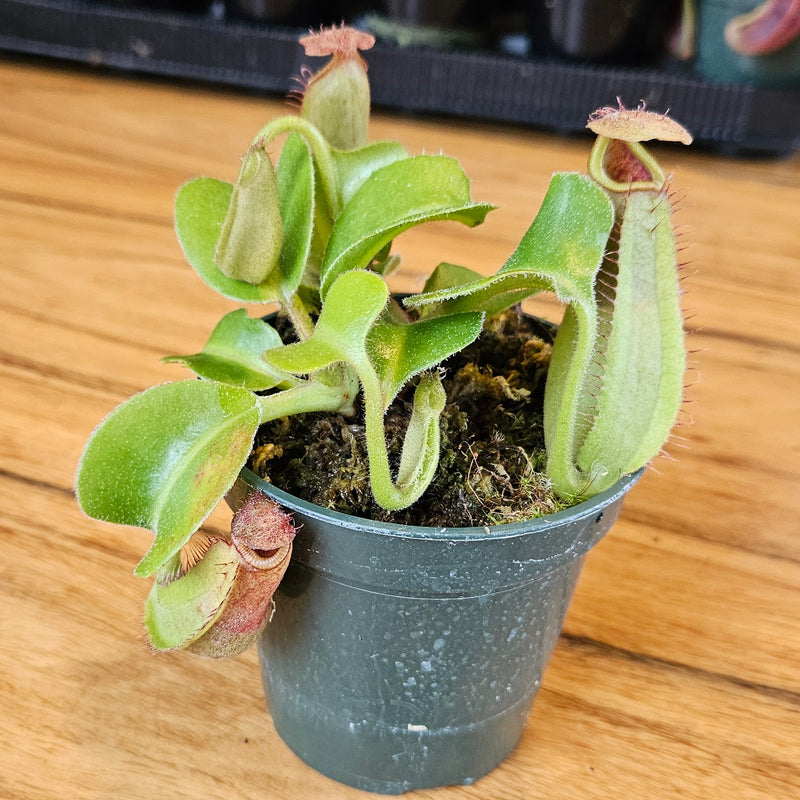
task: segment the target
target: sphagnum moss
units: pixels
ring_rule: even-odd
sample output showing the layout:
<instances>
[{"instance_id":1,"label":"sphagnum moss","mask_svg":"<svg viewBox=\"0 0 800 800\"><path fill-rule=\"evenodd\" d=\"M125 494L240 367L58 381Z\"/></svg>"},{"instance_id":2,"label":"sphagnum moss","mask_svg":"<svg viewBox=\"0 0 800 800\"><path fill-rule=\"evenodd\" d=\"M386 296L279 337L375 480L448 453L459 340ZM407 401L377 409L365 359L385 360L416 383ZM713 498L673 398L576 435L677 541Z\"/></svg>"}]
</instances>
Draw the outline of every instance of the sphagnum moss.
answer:
<instances>
[{"instance_id":1,"label":"sphagnum moss","mask_svg":"<svg viewBox=\"0 0 800 800\"><path fill-rule=\"evenodd\" d=\"M545 473L546 459L542 413L543 394L554 330L511 309L491 319L479 340L443 364L442 384L448 399L440 420L442 439L439 468L428 490L412 508L389 512L377 504L369 491L367 453L359 416L308 414L273 421L261 427L249 466L260 475L282 489L315 504L342 512L386 522L439 527L482 526L523 520L560 510L565 505L553 492ZM397 461L408 420L411 388L405 389L386 414L386 431L390 458Z\"/></svg>"}]
</instances>

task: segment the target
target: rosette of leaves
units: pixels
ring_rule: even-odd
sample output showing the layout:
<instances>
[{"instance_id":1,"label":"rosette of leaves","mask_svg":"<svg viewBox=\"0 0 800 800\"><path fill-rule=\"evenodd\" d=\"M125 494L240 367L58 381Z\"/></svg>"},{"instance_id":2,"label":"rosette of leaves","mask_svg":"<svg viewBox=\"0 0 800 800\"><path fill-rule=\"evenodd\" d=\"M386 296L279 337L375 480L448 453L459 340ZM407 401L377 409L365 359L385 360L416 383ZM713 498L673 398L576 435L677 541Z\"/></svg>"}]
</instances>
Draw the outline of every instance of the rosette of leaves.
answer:
<instances>
[{"instance_id":1,"label":"rosette of leaves","mask_svg":"<svg viewBox=\"0 0 800 800\"><path fill-rule=\"evenodd\" d=\"M150 388L120 405L96 428L81 458L76 485L78 500L87 514L111 522L150 528L155 541L135 570L140 576L157 576L150 610L151 642L187 643L196 639L206 617L194 615L188 630L180 609L208 593L239 596L226 581L233 551L221 544L204 548L197 559L186 557L205 518L230 489L250 454L258 427L269 420L312 411L353 414L358 395L363 412L371 485L377 503L396 510L417 501L431 481L439 459L439 419L445 399L436 365L477 339L485 318L546 289L568 304L548 378L545 415L549 475L557 492L571 500L596 493L645 463L661 446L677 414L683 365L682 331L675 271L674 244L662 171L638 140L664 134L647 112L605 114L587 175L555 173L540 211L515 251L495 275L484 277L467 268L444 263L435 270L422 294L397 303L385 280L397 263L391 244L405 230L431 221L452 221L471 227L482 223L493 206L472 200L469 180L455 160L442 155L411 156L396 142L365 143L365 98L343 106L347 114L324 113L325 97L341 104L341 92L366 91L357 71L366 69L357 51L367 42L335 31L331 65L324 69L325 91L310 93L318 107L272 121L253 138L235 184L204 176L182 186L175 200L175 230L188 262L209 287L236 302L276 304L293 325L295 338L285 343L267 322L240 309L223 317L200 352L166 359L186 365L198 377ZM384 412L408 382L415 381L413 406L398 467L390 467L384 433Z\"/></svg>"}]
</instances>

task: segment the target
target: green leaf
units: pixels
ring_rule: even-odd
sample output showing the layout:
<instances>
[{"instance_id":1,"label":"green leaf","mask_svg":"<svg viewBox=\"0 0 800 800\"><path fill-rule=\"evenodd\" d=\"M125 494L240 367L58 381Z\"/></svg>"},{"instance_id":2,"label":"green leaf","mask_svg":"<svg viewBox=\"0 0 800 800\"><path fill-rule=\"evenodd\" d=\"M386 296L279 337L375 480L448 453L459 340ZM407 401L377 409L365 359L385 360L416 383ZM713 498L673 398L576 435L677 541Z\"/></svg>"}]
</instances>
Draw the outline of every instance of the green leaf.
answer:
<instances>
[{"instance_id":1,"label":"green leaf","mask_svg":"<svg viewBox=\"0 0 800 800\"><path fill-rule=\"evenodd\" d=\"M347 362L359 370L369 365L366 349L366 339L368 332L386 305L389 294L388 288L381 277L374 273L359 270L342 274L333 284L324 304L313 333L308 339L268 351L264 356L267 363L278 369L298 375L307 374L339 362Z\"/></svg>"},{"instance_id":2,"label":"green leaf","mask_svg":"<svg viewBox=\"0 0 800 800\"><path fill-rule=\"evenodd\" d=\"M544 290L553 290L563 302L593 303L594 278L601 264L613 222L613 207L605 192L586 176L570 173L557 173L553 177L539 212L515 251L501 269L494 275L467 283L460 282L469 274L448 264L436 281L446 287L409 298L405 304L410 307L434 306L433 313L442 314L480 310L492 315Z\"/></svg>"},{"instance_id":3,"label":"green leaf","mask_svg":"<svg viewBox=\"0 0 800 800\"><path fill-rule=\"evenodd\" d=\"M423 294L457 288L484 279L484 275L469 268L446 262L442 262L436 267L428 278L423 289Z\"/></svg>"},{"instance_id":4,"label":"green leaf","mask_svg":"<svg viewBox=\"0 0 800 800\"><path fill-rule=\"evenodd\" d=\"M606 249L614 217L613 207L607 195L588 177L574 173L556 173L553 177L539 212L517 248L502 268L499 274L521 270L531 270L547 278L559 298L565 303L577 299L589 301L593 299L594 280Z\"/></svg>"},{"instance_id":5,"label":"green leaf","mask_svg":"<svg viewBox=\"0 0 800 800\"><path fill-rule=\"evenodd\" d=\"M230 202L233 186L229 183L212 178L202 177L190 181L179 190L175 202L175 221L176 233L187 260L207 285L227 298L243 302L270 302L272 293L271 288L266 291L259 285L253 285L246 282L229 278L220 271L215 262L215 249Z\"/></svg>"},{"instance_id":6,"label":"green leaf","mask_svg":"<svg viewBox=\"0 0 800 800\"><path fill-rule=\"evenodd\" d=\"M175 202L175 223L177 236L188 261L205 283L225 297L238 301L258 303L285 302L297 289L301 282L310 250L314 215L314 171L308 148L296 133L288 137L276 172L280 212L283 223L283 246L278 257L278 268L270 273L262 283L256 285L227 277L216 265L215 250L231 200L233 186L227 182L205 177L190 181L179 190Z\"/></svg>"},{"instance_id":7,"label":"green leaf","mask_svg":"<svg viewBox=\"0 0 800 800\"><path fill-rule=\"evenodd\" d=\"M156 579L145 603L144 623L152 646L157 650L171 650L185 647L205 633L222 613L231 593L239 564L234 547L224 541L214 542L199 562L182 576L164 583Z\"/></svg>"},{"instance_id":8,"label":"green leaf","mask_svg":"<svg viewBox=\"0 0 800 800\"><path fill-rule=\"evenodd\" d=\"M481 314L468 314L449 320L424 321L414 325L401 323L387 310L388 288L380 276L368 271L356 270L341 274L332 285L313 333L308 340L268 351L264 357L274 367L298 374L312 373L342 361L354 369L361 384L365 411L365 428L372 490L377 502L387 509L403 508L416 500L430 483L438 462L439 444L439 417L444 404L444 391L437 375L423 375L415 393L413 408L402 451L397 483L393 481L385 441L384 408L406 380L464 346L478 335L482 318Z\"/></svg>"},{"instance_id":9,"label":"green leaf","mask_svg":"<svg viewBox=\"0 0 800 800\"><path fill-rule=\"evenodd\" d=\"M439 220L454 220L470 226L480 224L492 208L490 204L474 203L471 199L468 179L455 160L442 156L423 155L394 162L373 172L355 193L335 221L322 265L321 288L323 300L338 276L347 271L364 268L391 240L404 231L421 223Z\"/></svg>"},{"instance_id":10,"label":"green leaf","mask_svg":"<svg viewBox=\"0 0 800 800\"><path fill-rule=\"evenodd\" d=\"M370 175L378 169L399 160L408 158L408 153L398 141L379 141L354 150L340 151L332 150L334 162L339 176L339 188L343 205L347 203Z\"/></svg>"},{"instance_id":11,"label":"green leaf","mask_svg":"<svg viewBox=\"0 0 800 800\"><path fill-rule=\"evenodd\" d=\"M398 323L384 314L368 333L367 343L369 357L381 380L384 408L388 406L405 383L424 370L434 366L465 347L477 338L482 329L483 313L466 313L409 323Z\"/></svg>"},{"instance_id":12,"label":"green leaf","mask_svg":"<svg viewBox=\"0 0 800 800\"><path fill-rule=\"evenodd\" d=\"M256 395L246 390L200 380L188 380L154 387L134 396L118 407L101 423L88 442L80 463L76 483L78 501L88 515L105 521L148 528L155 533L155 542L135 570L137 574L145 576L155 572L182 547L228 490L248 458L259 420Z\"/></svg>"},{"instance_id":13,"label":"green leaf","mask_svg":"<svg viewBox=\"0 0 800 800\"><path fill-rule=\"evenodd\" d=\"M171 356L161 359L167 363L181 363L203 378L256 391L266 390L284 384L292 385L296 382L286 373L268 367L261 357L265 350L283 345L280 337L273 327L261 319L249 317L245 309L239 309L224 316L217 325L202 352L193 355Z\"/></svg>"},{"instance_id":14,"label":"green leaf","mask_svg":"<svg viewBox=\"0 0 800 800\"><path fill-rule=\"evenodd\" d=\"M275 300L287 300L300 286L309 256L314 224L314 207L315 184L312 158L307 146L299 134L293 132L288 137L283 147L277 169L280 212L284 231L284 243L280 255L277 276L278 282L268 279L265 291L271 285Z\"/></svg>"}]
</instances>

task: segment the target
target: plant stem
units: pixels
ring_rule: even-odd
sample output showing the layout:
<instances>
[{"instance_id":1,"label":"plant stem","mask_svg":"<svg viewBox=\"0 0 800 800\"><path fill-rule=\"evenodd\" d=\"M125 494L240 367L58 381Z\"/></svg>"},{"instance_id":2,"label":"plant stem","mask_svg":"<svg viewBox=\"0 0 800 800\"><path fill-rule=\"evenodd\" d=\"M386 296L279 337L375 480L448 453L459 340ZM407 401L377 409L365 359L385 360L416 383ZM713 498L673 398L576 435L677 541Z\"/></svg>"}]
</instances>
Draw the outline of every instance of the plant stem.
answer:
<instances>
[{"instance_id":1,"label":"plant stem","mask_svg":"<svg viewBox=\"0 0 800 800\"><path fill-rule=\"evenodd\" d=\"M300 385L284 391L257 397L260 424L285 416L318 411L343 412L349 411L353 399L346 395L341 385L331 385L318 381L307 381Z\"/></svg>"},{"instance_id":2,"label":"plant stem","mask_svg":"<svg viewBox=\"0 0 800 800\"><path fill-rule=\"evenodd\" d=\"M307 339L312 335L314 328L314 324L308 311L297 293L293 293L285 302L281 303L282 309L290 319L296 333L301 340Z\"/></svg>"},{"instance_id":3,"label":"plant stem","mask_svg":"<svg viewBox=\"0 0 800 800\"><path fill-rule=\"evenodd\" d=\"M303 137L310 149L320 178L321 185L331 212L334 218L341 212L341 201L338 182L338 173L336 169L330 147L320 131L309 122L299 117L287 116L275 120L266 125L254 138L251 147L265 147L275 138L283 133L296 132Z\"/></svg>"}]
</instances>

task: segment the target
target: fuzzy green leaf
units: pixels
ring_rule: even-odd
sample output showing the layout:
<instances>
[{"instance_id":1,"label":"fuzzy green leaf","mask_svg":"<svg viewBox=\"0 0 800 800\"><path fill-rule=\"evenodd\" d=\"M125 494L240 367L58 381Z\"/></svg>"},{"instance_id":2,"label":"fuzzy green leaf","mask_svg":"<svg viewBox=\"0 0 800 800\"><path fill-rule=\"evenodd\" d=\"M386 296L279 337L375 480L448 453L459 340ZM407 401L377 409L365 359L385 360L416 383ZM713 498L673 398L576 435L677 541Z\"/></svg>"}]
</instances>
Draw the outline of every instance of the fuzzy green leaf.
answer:
<instances>
[{"instance_id":1,"label":"fuzzy green leaf","mask_svg":"<svg viewBox=\"0 0 800 800\"><path fill-rule=\"evenodd\" d=\"M435 306L427 313L444 314L480 310L492 315L544 290L553 290L562 301L592 304L594 279L602 261L613 222L613 210L611 202L603 190L587 177L572 173L557 173L553 177L539 212L515 251L501 269L492 276L465 283L469 272L447 265L434 284L438 289L408 299L405 304L410 307Z\"/></svg>"},{"instance_id":2,"label":"fuzzy green leaf","mask_svg":"<svg viewBox=\"0 0 800 800\"><path fill-rule=\"evenodd\" d=\"M434 317L478 311L492 316L543 291L553 290L553 281L533 269L518 269L499 272L490 277L479 279L473 282L442 290L437 290L429 294L412 296L403 301L408 308L418 308L423 316Z\"/></svg>"},{"instance_id":3,"label":"fuzzy green leaf","mask_svg":"<svg viewBox=\"0 0 800 800\"><path fill-rule=\"evenodd\" d=\"M474 341L481 332L483 317L482 313L466 313L409 323L396 322L386 314L375 324L368 334L367 347L370 359L380 378L383 391L383 403L386 408L402 387L415 375L438 364Z\"/></svg>"},{"instance_id":4,"label":"fuzzy green leaf","mask_svg":"<svg viewBox=\"0 0 800 800\"><path fill-rule=\"evenodd\" d=\"M230 203L233 188L232 184L212 178L203 177L192 180L180 188L175 201L175 223L176 233L187 260L206 284L227 298L243 302L269 302L270 297L260 287L225 276L216 265L215 250Z\"/></svg>"},{"instance_id":5,"label":"fuzzy green leaf","mask_svg":"<svg viewBox=\"0 0 800 800\"><path fill-rule=\"evenodd\" d=\"M551 281L556 295L565 303L575 299L591 301L593 297L594 280L606 249L614 218L613 207L607 195L588 177L574 173L556 173L553 177L539 212L517 248L502 268L500 273L516 271L522 269L535 271Z\"/></svg>"},{"instance_id":6,"label":"fuzzy green leaf","mask_svg":"<svg viewBox=\"0 0 800 800\"><path fill-rule=\"evenodd\" d=\"M478 272L469 268L447 262L441 262L433 271L426 281L421 294L425 294L453 289L482 280L485 276Z\"/></svg>"},{"instance_id":7,"label":"fuzzy green leaf","mask_svg":"<svg viewBox=\"0 0 800 800\"><path fill-rule=\"evenodd\" d=\"M394 162L373 172L346 204L333 226L322 266L321 279L323 300L338 276L349 270L364 268L391 240L404 231L421 223L439 220L455 220L470 226L480 224L492 208L490 204L475 203L471 200L469 181L455 160L442 156L423 155Z\"/></svg>"},{"instance_id":8,"label":"fuzzy green leaf","mask_svg":"<svg viewBox=\"0 0 800 800\"><path fill-rule=\"evenodd\" d=\"M262 358L263 351L282 345L281 339L273 327L261 319L249 317L245 309L239 309L224 316L216 326L202 352L192 355L166 357L162 360L167 363L181 363L203 378L241 387L254 391L266 390L282 384L293 383L290 376L280 371L269 368Z\"/></svg>"},{"instance_id":9,"label":"fuzzy green leaf","mask_svg":"<svg viewBox=\"0 0 800 800\"><path fill-rule=\"evenodd\" d=\"M339 177L339 187L342 203L346 204L370 175L378 169L399 160L408 158L408 153L399 142L391 141L379 141L354 150L340 151L332 150L333 157Z\"/></svg>"},{"instance_id":10,"label":"fuzzy green leaf","mask_svg":"<svg viewBox=\"0 0 800 800\"><path fill-rule=\"evenodd\" d=\"M385 407L406 380L472 341L480 331L481 314L468 314L449 320L424 321L415 325L404 325L387 313L378 321L387 306L389 290L381 277L364 269L342 273L332 285L313 333L307 340L265 352L265 359L276 368L299 374L312 373L340 362L347 364L356 372L362 388L371 485L376 502L389 509L403 508L418 499L432 479L438 461L439 445L439 417L444 404L444 392L437 375L423 375L416 390L413 409L402 451L397 483L392 479L386 446L383 420Z\"/></svg>"},{"instance_id":11,"label":"fuzzy green leaf","mask_svg":"<svg viewBox=\"0 0 800 800\"><path fill-rule=\"evenodd\" d=\"M298 133L291 133L284 144L276 172L278 185L280 212L284 231L283 247L280 254L277 273L272 279L268 278L265 292L270 285L275 301L287 300L300 286L310 253L314 222L314 207L315 186L313 162L308 147Z\"/></svg>"},{"instance_id":12,"label":"fuzzy green leaf","mask_svg":"<svg viewBox=\"0 0 800 800\"><path fill-rule=\"evenodd\" d=\"M283 244L278 260L278 268L272 271L262 283L255 285L228 277L217 266L215 252L231 199L233 186L227 182L205 177L190 181L179 190L175 202L175 225L178 238L187 260L207 285L229 299L255 303L284 302L296 291L301 281L310 250L314 215L314 174L310 153L300 137L295 134L287 139L276 173L280 211L284 229Z\"/></svg>"},{"instance_id":13,"label":"fuzzy green leaf","mask_svg":"<svg viewBox=\"0 0 800 800\"><path fill-rule=\"evenodd\" d=\"M88 442L80 463L76 483L77 500L88 515L105 521L148 528L155 533L155 542L135 570L141 576L151 575L182 547L228 490L248 457L259 421L257 397L247 390L199 380L188 380L154 387L134 396L118 407L101 423Z\"/></svg>"},{"instance_id":14,"label":"fuzzy green leaf","mask_svg":"<svg viewBox=\"0 0 800 800\"><path fill-rule=\"evenodd\" d=\"M225 542L219 541L214 543L196 565L181 576L163 583L156 579L145 603L144 622L152 647L157 650L170 650L184 648L208 630L222 613L231 593L239 564L234 547Z\"/></svg>"},{"instance_id":15,"label":"fuzzy green leaf","mask_svg":"<svg viewBox=\"0 0 800 800\"><path fill-rule=\"evenodd\" d=\"M307 374L339 362L347 362L359 370L368 365L366 346L367 334L386 305L389 293L386 285L380 276L370 272L359 270L342 274L332 286L311 337L306 340L269 351L263 355L267 363L278 369L298 375Z\"/></svg>"}]
</instances>

